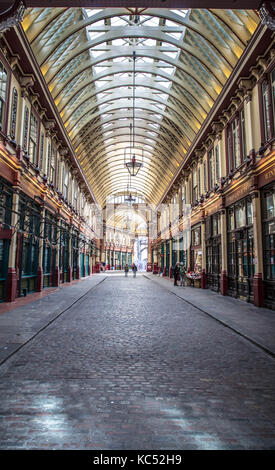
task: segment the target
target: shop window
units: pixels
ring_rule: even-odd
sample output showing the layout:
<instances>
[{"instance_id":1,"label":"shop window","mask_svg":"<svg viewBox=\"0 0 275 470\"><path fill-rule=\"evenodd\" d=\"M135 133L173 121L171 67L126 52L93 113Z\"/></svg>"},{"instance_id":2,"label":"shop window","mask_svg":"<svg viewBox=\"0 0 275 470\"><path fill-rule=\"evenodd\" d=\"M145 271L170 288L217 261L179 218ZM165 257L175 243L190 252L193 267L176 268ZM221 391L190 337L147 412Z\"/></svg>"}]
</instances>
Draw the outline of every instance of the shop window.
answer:
<instances>
[{"instance_id":1,"label":"shop window","mask_svg":"<svg viewBox=\"0 0 275 470\"><path fill-rule=\"evenodd\" d=\"M201 245L201 227L199 227L197 228L192 230L192 246L197 246Z\"/></svg>"},{"instance_id":2,"label":"shop window","mask_svg":"<svg viewBox=\"0 0 275 470\"><path fill-rule=\"evenodd\" d=\"M263 218L263 245L264 267L264 274L265 280L270 281L275 281L275 187L274 185L264 190L262 194ZM273 289L271 292L273 297L274 293L274 282L273 284Z\"/></svg>"},{"instance_id":3,"label":"shop window","mask_svg":"<svg viewBox=\"0 0 275 470\"><path fill-rule=\"evenodd\" d=\"M235 218L236 228L240 228L246 225L245 220L245 209L243 205L239 205L241 206L237 206L235 212Z\"/></svg>"},{"instance_id":4,"label":"shop window","mask_svg":"<svg viewBox=\"0 0 275 470\"><path fill-rule=\"evenodd\" d=\"M38 261L39 241L41 216L39 207L34 204L32 200L21 196L19 212L20 212L20 224L21 244L20 249L21 255L19 289L21 296L25 291L30 292L35 290Z\"/></svg>"},{"instance_id":5,"label":"shop window","mask_svg":"<svg viewBox=\"0 0 275 470\"><path fill-rule=\"evenodd\" d=\"M247 219L246 224L249 225L253 224L253 220L252 207L252 203L253 202L249 201L247 203L246 215Z\"/></svg>"},{"instance_id":6,"label":"shop window","mask_svg":"<svg viewBox=\"0 0 275 470\"><path fill-rule=\"evenodd\" d=\"M17 88L14 88L12 94L12 99L11 114L10 133L10 137L13 139L15 139L16 135L16 124L17 116L18 98L18 93L16 89Z\"/></svg>"},{"instance_id":7,"label":"shop window","mask_svg":"<svg viewBox=\"0 0 275 470\"><path fill-rule=\"evenodd\" d=\"M229 231L234 230L235 226L234 228L234 210L232 209L230 209L228 215L228 229L231 230Z\"/></svg>"},{"instance_id":8,"label":"shop window","mask_svg":"<svg viewBox=\"0 0 275 470\"><path fill-rule=\"evenodd\" d=\"M228 258L228 291L230 295L246 297L251 302L253 298L253 277L255 273L255 253L253 237L252 212L252 202L250 197L248 197L227 208L228 222L227 254Z\"/></svg>"},{"instance_id":9,"label":"shop window","mask_svg":"<svg viewBox=\"0 0 275 470\"><path fill-rule=\"evenodd\" d=\"M44 234L43 257L43 263L44 283L44 287L48 287L53 284L51 280L55 263L55 250L57 239L57 221L52 214L46 211L45 215L44 228Z\"/></svg>"},{"instance_id":10,"label":"shop window","mask_svg":"<svg viewBox=\"0 0 275 470\"><path fill-rule=\"evenodd\" d=\"M220 234L220 217L217 215L212 217L212 236L216 236Z\"/></svg>"},{"instance_id":11,"label":"shop window","mask_svg":"<svg viewBox=\"0 0 275 470\"><path fill-rule=\"evenodd\" d=\"M7 72L2 63L0 61L0 130L3 126L5 113L6 102L7 88Z\"/></svg>"},{"instance_id":12,"label":"shop window","mask_svg":"<svg viewBox=\"0 0 275 470\"><path fill-rule=\"evenodd\" d=\"M29 152L30 160L35 166L37 162L37 156L38 136L38 121L33 113L31 113L30 124L30 131Z\"/></svg>"}]
</instances>

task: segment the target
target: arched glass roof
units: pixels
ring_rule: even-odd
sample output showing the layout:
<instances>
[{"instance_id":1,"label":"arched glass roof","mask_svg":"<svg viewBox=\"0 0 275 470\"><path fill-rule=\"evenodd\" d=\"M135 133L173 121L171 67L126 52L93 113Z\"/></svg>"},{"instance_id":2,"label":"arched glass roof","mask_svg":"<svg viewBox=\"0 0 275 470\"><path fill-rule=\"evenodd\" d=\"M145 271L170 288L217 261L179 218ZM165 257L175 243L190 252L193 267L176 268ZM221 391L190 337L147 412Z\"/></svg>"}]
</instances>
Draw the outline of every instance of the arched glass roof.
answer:
<instances>
[{"instance_id":1,"label":"arched glass roof","mask_svg":"<svg viewBox=\"0 0 275 470\"><path fill-rule=\"evenodd\" d=\"M143 8L113 8L95 9L73 8L33 8L26 11L23 23L24 29L64 123L86 176L90 183L99 204L104 206L108 196L127 189L129 175L124 163L124 149L129 146L134 113L135 143L143 149L144 163L137 176L132 178L132 185L148 202L157 204L243 52L259 22L259 16L253 10L178 10Z\"/></svg>"}]
</instances>

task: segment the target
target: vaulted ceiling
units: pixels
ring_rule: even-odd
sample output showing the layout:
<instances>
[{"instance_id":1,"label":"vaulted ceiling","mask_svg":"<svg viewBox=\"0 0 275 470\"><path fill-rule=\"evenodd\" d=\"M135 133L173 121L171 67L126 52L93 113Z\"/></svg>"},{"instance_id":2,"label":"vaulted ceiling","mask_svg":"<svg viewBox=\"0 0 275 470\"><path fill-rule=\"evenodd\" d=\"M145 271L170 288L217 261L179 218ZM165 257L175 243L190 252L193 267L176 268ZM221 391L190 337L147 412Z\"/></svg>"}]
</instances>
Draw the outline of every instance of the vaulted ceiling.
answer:
<instances>
[{"instance_id":1,"label":"vaulted ceiling","mask_svg":"<svg viewBox=\"0 0 275 470\"><path fill-rule=\"evenodd\" d=\"M26 10L23 27L62 118L85 174L90 183L99 204L104 206L108 196L125 192L131 188L132 192L145 198L147 202L157 204L216 100L252 36L259 22L258 14L251 10L190 10L113 8L95 9L73 8L31 8ZM143 157L143 165L138 174L130 179L125 163L125 149L134 143L138 159Z\"/></svg>"}]
</instances>

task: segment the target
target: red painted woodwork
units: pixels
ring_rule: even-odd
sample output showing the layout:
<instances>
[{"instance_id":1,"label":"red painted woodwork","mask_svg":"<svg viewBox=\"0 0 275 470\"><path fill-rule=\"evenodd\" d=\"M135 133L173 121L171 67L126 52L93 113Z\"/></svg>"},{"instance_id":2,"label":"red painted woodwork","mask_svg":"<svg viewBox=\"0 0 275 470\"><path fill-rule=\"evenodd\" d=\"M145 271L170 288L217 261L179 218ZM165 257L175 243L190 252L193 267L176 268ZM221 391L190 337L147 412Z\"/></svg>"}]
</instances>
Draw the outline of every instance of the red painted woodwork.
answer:
<instances>
[{"instance_id":1,"label":"red painted woodwork","mask_svg":"<svg viewBox=\"0 0 275 470\"><path fill-rule=\"evenodd\" d=\"M38 267L37 277L36 284L36 291L38 292L42 292L43 290L43 269L42 267Z\"/></svg>"},{"instance_id":2,"label":"red painted woodwork","mask_svg":"<svg viewBox=\"0 0 275 470\"><path fill-rule=\"evenodd\" d=\"M7 282L6 289L6 300L7 302L11 302L15 300L17 293L17 279L18 281L17 270L14 268L8 268Z\"/></svg>"},{"instance_id":3,"label":"red painted woodwork","mask_svg":"<svg viewBox=\"0 0 275 470\"><path fill-rule=\"evenodd\" d=\"M60 282L60 271L58 266L55 267L54 276L54 284L55 286L59 286Z\"/></svg>"},{"instance_id":4,"label":"red painted woodwork","mask_svg":"<svg viewBox=\"0 0 275 470\"><path fill-rule=\"evenodd\" d=\"M254 275L253 284L254 304L255 306L259 307L263 307L264 305L264 286L261 273L258 273Z\"/></svg>"},{"instance_id":5,"label":"red painted woodwork","mask_svg":"<svg viewBox=\"0 0 275 470\"><path fill-rule=\"evenodd\" d=\"M206 277L205 269L203 269L201 275L201 287L202 289L206 289L207 288L207 284Z\"/></svg>"},{"instance_id":6,"label":"red painted woodwork","mask_svg":"<svg viewBox=\"0 0 275 470\"><path fill-rule=\"evenodd\" d=\"M221 273L220 284L220 291L222 295L227 295L228 286L228 282L227 273L224 269Z\"/></svg>"},{"instance_id":7,"label":"red painted woodwork","mask_svg":"<svg viewBox=\"0 0 275 470\"><path fill-rule=\"evenodd\" d=\"M72 280L72 266L68 266L67 277L67 282L71 282Z\"/></svg>"},{"instance_id":8,"label":"red painted woodwork","mask_svg":"<svg viewBox=\"0 0 275 470\"><path fill-rule=\"evenodd\" d=\"M147 272L152 272L152 263L147 263Z\"/></svg>"}]
</instances>

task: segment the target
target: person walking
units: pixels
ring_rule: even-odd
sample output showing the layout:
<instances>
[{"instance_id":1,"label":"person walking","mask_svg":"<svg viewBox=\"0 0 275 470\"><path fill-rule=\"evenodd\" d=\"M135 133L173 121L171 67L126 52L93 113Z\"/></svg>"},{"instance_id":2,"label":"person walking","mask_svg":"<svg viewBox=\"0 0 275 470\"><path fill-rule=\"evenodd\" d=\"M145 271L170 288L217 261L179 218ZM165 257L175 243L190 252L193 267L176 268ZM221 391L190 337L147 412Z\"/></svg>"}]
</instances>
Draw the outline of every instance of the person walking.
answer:
<instances>
[{"instance_id":1,"label":"person walking","mask_svg":"<svg viewBox=\"0 0 275 470\"><path fill-rule=\"evenodd\" d=\"M185 276L186 270L183 262L181 262L180 265L180 277L181 287L184 287L185 283Z\"/></svg>"},{"instance_id":2,"label":"person walking","mask_svg":"<svg viewBox=\"0 0 275 470\"><path fill-rule=\"evenodd\" d=\"M125 266L125 277L128 277L129 267L127 263Z\"/></svg>"},{"instance_id":3,"label":"person walking","mask_svg":"<svg viewBox=\"0 0 275 470\"><path fill-rule=\"evenodd\" d=\"M135 264L133 264L132 269L133 273L133 277L136 277L137 267Z\"/></svg>"},{"instance_id":4,"label":"person walking","mask_svg":"<svg viewBox=\"0 0 275 470\"><path fill-rule=\"evenodd\" d=\"M179 263L176 263L175 267L174 268L174 286L178 286L177 282L178 276L178 275L180 271Z\"/></svg>"}]
</instances>

